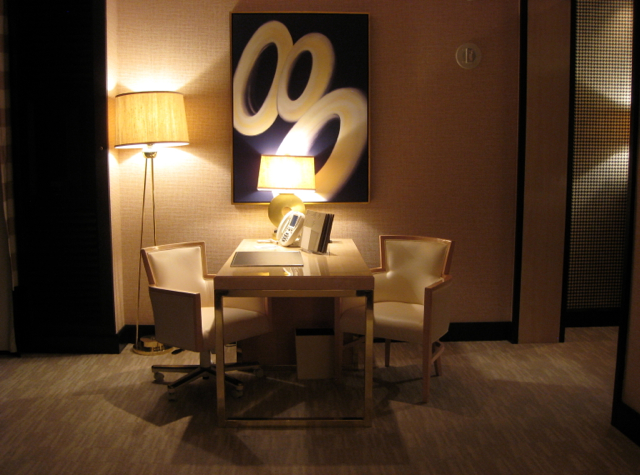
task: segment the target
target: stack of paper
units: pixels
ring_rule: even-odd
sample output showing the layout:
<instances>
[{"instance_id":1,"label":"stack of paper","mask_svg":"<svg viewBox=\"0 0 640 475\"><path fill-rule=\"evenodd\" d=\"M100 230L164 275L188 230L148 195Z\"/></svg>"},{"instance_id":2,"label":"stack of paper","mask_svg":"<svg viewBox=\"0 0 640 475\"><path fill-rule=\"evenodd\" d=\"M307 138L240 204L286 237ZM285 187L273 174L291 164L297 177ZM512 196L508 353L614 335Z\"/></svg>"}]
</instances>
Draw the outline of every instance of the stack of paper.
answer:
<instances>
[{"instance_id":1,"label":"stack of paper","mask_svg":"<svg viewBox=\"0 0 640 475\"><path fill-rule=\"evenodd\" d=\"M310 210L307 210L305 218L301 241L301 249L312 252L319 253L326 253L328 247L334 215Z\"/></svg>"}]
</instances>

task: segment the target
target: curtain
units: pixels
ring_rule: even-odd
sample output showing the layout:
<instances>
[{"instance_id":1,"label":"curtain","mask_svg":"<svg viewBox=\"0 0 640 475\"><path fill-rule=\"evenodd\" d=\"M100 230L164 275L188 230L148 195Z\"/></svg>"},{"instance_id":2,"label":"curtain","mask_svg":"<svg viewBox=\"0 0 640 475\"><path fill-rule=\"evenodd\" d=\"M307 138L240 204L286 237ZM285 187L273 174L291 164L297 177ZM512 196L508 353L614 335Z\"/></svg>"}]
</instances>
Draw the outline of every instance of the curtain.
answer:
<instances>
[{"instance_id":1,"label":"curtain","mask_svg":"<svg viewBox=\"0 0 640 475\"><path fill-rule=\"evenodd\" d=\"M0 174L2 205L0 212L2 220L0 222L0 351L17 352L14 329L12 297L13 291L18 284L16 259L12 175L8 121L8 105L7 56L6 50L7 42L7 26L5 8L6 0L0 0L0 159Z\"/></svg>"}]
</instances>

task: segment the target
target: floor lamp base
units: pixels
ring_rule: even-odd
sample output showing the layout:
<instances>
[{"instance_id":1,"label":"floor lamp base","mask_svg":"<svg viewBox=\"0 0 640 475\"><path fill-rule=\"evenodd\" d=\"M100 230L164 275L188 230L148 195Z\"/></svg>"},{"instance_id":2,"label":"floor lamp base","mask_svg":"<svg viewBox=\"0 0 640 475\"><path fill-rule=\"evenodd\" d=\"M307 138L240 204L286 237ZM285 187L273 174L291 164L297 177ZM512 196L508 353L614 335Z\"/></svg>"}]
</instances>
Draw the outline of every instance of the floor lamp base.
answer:
<instances>
[{"instance_id":1,"label":"floor lamp base","mask_svg":"<svg viewBox=\"0 0 640 475\"><path fill-rule=\"evenodd\" d=\"M133 352L140 355L150 356L154 356L166 354L174 350L174 348L165 346L165 345L157 341L154 336L146 336L140 338L140 340L136 342L132 348Z\"/></svg>"}]
</instances>

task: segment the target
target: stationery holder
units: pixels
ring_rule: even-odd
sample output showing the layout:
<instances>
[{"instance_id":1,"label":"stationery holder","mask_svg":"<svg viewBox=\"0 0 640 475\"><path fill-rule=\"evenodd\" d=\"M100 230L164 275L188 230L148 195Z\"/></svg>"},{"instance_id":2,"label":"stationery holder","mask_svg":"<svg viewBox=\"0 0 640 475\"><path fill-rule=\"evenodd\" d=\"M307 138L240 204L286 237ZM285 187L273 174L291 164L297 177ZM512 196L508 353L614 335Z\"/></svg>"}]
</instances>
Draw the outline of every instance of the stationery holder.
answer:
<instances>
[{"instance_id":1,"label":"stationery holder","mask_svg":"<svg viewBox=\"0 0 640 475\"><path fill-rule=\"evenodd\" d=\"M300 244L301 250L312 253L319 254L327 254L328 246L330 242L330 237L334 216L333 214L307 210L305 217Z\"/></svg>"}]
</instances>

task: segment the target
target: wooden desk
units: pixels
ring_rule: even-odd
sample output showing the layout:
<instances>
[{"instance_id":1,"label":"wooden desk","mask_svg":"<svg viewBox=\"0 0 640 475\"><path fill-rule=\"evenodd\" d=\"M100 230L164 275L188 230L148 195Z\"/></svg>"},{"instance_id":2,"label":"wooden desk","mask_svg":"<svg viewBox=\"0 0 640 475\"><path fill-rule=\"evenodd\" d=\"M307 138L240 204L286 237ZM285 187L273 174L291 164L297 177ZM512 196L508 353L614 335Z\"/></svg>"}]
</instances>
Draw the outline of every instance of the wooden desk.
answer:
<instances>
[{"instance_id":1,"label":"wooden desk","mask_svg":"<svg viewBox=\"0 0 640 475\"><path fill-rule=\"evenodd\" d=\"M271 426L275 425L296 426L370 426L373 406L372 396L373 378L373 300L374 278L351 239L333 239L327 254L321 255L302 252L303 267L231 267L234 252L214 277L216 318L216 360L219 365L224 364L224 332L223 297L346 297L361 296L366 298L366 319L363 417L332 419L327 418L263 419L227 418L225 407L225 394L224 371L217 372L217 405L218 423L222 426ZM235 251L287 252L300 249L267 246L255 240L243 240Z\"/></svg>"}]
</instances>

